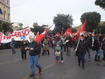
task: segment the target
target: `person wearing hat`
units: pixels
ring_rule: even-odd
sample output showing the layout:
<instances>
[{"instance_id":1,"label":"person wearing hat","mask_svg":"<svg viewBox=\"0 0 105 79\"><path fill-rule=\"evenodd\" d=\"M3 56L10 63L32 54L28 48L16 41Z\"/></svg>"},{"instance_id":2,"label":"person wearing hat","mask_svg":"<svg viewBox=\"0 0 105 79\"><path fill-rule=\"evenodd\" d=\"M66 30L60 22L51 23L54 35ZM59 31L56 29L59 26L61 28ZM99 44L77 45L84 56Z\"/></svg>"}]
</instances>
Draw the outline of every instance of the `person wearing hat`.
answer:
<instances>
[{"instance_id":1,"label":"person wearing hat","mask_svg":"<svg viewBox=\"0 0 105 79\"><path fill-rule=\"evenodd\" d=\"M85 56L86 52L87 48L86 50L87 46L86 42L85 37L82 33L80 36L80 41L79 39L75 50L78 54L77 56L78 58L78 64L80 67L82 63L82 67L84 70L85 64Z\"/></svg>"},{"instance_id":2,"label":"person wearing hat","mask_svg":"<svg viewBox=\"0 0 105 79\"><path fill-rule=\"evenodd\" d=\"M40 66L38 62L38 61L40 53L41 53L41 48L40 44L36 42L34 36L29 36L30 43L29 43L28 47L27 47L24 49L29 50L29 53L30 57L29 58L31 71L32 73L28 76L30 77L34 77L36 73L36 66L39 70L39 74L41 74L42 70L41 64Z\"/></svg>"}]
</instances>

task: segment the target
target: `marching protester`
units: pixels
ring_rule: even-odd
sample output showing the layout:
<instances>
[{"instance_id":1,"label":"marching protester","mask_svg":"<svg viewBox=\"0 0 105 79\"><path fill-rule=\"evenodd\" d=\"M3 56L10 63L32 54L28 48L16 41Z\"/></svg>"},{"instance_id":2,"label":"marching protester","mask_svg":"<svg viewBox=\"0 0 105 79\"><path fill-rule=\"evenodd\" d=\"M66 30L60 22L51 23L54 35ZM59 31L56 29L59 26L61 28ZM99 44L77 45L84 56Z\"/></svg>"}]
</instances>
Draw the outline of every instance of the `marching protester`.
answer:
<instances>
[{"instance_id":1,"label":"marching protester","mask_svg":"<svg viewBox=\"0 0 105 79\"><path fill-rule=\"evenodd\" d=\"M61 48L59 44L57 44L55 48L55 53L56 63L60 63L61 50Z\"/></svg>"},{"instance_id":2,"label":"marching protester","mask_svg":"<svg viewBox=\"0 0 105 79\"><path fill-rule=\"evenodd\" d=\"M39 60L39 56L41 52L41 47L39 43L35 42L35 40L34 36L30 36L29 39L30 39L30 43L29 43L28 47L24 48L27 50L29 50L29 56L30 54L29 60L30 58L30 65L31 71L32 73L28 76L30 77L34 77L36 73L36 66L39 70L39 74L41 74L42 70L41 64L40 66L38 62Z\"/></svg>"},{"instance_id":3,"label":"marching protester","mask_svg":"<svg viewBox=\"0 0 105 79\"><path fill-rule=\"evenodd\" d=\"M87 46L87 43L85 39L85 36L82 34L81 33L80 40L79 39L76 47L75 50L78 55L77 54L78 60L78 64L80 67L82 63L82 67L84 70L85 66L85 56L86 52L87 48L86 50Z\"/></svg>"},{"instance_id":4,"label":"marching protester","mask_svg":"<svg viewBox=\"0 0 105 79\"><path fill-rule=\"evenodd\" d=\"M28 44L27 40L22 40L21 45L21 56L22 60L26 59L27 57L26 52L28 51L24 49L26 48Z\"/></svg>"},{"instance_id":5,"label":"marching protester","mask_svg":"<svg viewBox=\"0 0 105 79\"><path fill-rule=\"evenodd\" d=\"M63 55L64 53L64 44L63 46L64 42L62 37L58 37L56 44L57 45L58 44L61 48L61 53L60 55L61 63L65 62L63 61L64 59Z\"/></svg>"},{"instance_id":6,"label":"marching protester","mask_svg":"<svg viewBox=\"0 0 105 79\"><path fill-rule=\"evenodd\" d=\"M42 56L43 56L47 53L49 55L50 55L49 48L49 44L47 39L44 39L43 44L43 51Z\"/></svg>"},{"instance_id":7,"label":"marching protester","mask_svg":"<svg viewBox=\"0 0 105 79\"><path fill-rule=\"evenodd\" d=\"M102 45L103 55L103 59L105 62L105 35L102 41Z\"/></svg>"},{"instance_id":8,"label":"marching protester","mask_svg":"<svg viewBox=\"0 0 105 79\"><path fill-rule=\"evenodd\" d=\"M92 49L96 51L95 57L95 61L100 61L100 49L101 45L99 40L99 36L95 33L97 32L93 32L92 37Z\"/></svg>"},{"instance_id":9,"label":"marching protester","mask_svg":"<svg viewBox=\"0 0 105 79\"><path fill-rule=\"evenodd\" d=\"M14 38L12 38L10 44L12 51L12 55L16 53L15 48L15 42Z\"/></svg>"},{"instance_id":10,"label":"marching protester","mask_svg":"<svg viewBox=\"0 0 105 79\"><path fill-rule=\"evenodd\" d=\"M66 44L66 50L67 54L65 55L70 56L71 52L72 42L72 38L69 36L67 37L66 38L65 44L66 42L65 46Z\"/></svg>"},{"instance_id":11,"label":"marching protester","mask_svg":"<svg viewBox=\"0 0 105 79\"><path fill-rule=\"evenodd\" d=\"M54 37L52 40L52 47L55 52L56 41L56 38Z\"/></svg>"},{"instance_id":12,"label":"marching protester","mask_svg":"<svg viewBox=\"0 0 105 79\"><path fill-rule=\"evenodd\" d=\"M90 51L92 42L92 38L91 34L85 34L85 38L87 42L87 53L86 51L87 58L90 63L91 60L91 55Z\"/></svg>"}]
</instances>

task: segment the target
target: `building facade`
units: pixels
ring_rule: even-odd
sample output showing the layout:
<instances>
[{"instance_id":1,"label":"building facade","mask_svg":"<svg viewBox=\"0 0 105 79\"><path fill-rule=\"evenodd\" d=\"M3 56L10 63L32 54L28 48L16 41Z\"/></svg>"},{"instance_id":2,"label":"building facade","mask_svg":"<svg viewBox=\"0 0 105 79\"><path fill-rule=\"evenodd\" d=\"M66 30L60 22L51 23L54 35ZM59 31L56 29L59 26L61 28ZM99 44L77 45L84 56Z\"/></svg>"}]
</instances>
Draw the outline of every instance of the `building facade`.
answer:
<instances>
[{"instance_id":1,"label":"building facade","mask_svg":"<svg viewBox=\"0 0 105 79\"><path fill-rule=\"evenodd\" d=\"M0 0L0 20L3 21L10 22L10 0Z\"/></svg>"}]
</instances>

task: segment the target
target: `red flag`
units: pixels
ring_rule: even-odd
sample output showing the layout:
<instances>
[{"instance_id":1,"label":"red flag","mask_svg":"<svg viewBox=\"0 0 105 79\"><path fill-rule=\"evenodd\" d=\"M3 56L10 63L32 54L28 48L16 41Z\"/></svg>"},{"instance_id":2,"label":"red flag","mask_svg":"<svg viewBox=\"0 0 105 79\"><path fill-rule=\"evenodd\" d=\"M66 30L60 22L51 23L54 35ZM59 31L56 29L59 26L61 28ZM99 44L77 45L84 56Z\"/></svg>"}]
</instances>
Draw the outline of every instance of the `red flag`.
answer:
<instances>
[{"instance_id":1,"label":"red flag","mask_svg":"<svg viewBox=\"0 0 105 79\"><path fill-rule=\"evenodd\" d=\"M68 35L72 37L73 32L71 28L69 28L65 31L64 35L67 36L68 36Z\"/></svg>"},{"instance_id":2,"label":"red flag","mask_svg":"<svg viewBox=\"0 0 105 79\"><path fill-rule=\"evenodd\" d=\"M80 34L86 31L85 29L87 24L87 23L86 19L83 25L82 25L77 34L77 39L79 39L80 38Z\"/></svg>"},{"instance_id":3,"label":"red flag","mask_svg":"<svg viewBox=\"0 0 105 79\"><path fill-rule=\"evenodd\" d=\"M46 28L43 33L39 34L41 35L36 35L36 42L39 43L43 40L46 35L52 26L47 28Z\"/></svg>"},{"instance_id":4,"label":"red flag","mask_svg":"<svg viewBox=\"0 0 105 79\"><path fill-rule=\"evenodd\" d=\"M36 41L37 39L38 41L39 33L38 31L35 37Z\"/></svg>"}]
</instances>

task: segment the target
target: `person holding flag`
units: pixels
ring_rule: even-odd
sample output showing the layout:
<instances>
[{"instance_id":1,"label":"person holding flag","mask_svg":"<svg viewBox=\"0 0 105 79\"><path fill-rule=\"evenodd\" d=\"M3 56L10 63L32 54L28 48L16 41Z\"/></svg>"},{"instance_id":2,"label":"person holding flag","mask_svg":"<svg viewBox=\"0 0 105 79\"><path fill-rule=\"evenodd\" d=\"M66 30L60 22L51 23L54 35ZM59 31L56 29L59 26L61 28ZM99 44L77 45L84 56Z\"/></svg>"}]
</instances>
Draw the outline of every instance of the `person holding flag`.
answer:
<instances>
[{"instance_id":1,"label":"person holding flag","mask_svg":"<svg viewBox=\"0 0 105 79\"><path fill-rule=\"evenodd\" d=\"M86 42L84 34L81 34L80 37L80 41L79 39L76 47L75 50L76 54L77 53L78 60L78 64L80 67L82 63L82 67L84 70L85 64L85 56L87 49L87 40Z\"/></svg>"},{"instance_id":2,"label":"person holding flag","mask_svg":"<svg viewBox=\"0 0 105 79\"><path fill-rule=\"evenodd\" d=\"M29 56L30 64L30 68L32 73L28 76L30 77L34 77L36 73L36 66L39 70L39 74L41 74L42 70L41 64L40 66L38 62L38 61L40 53L41 53L41 48L40 44L35 41L35 37L33 36L29 36L29 40L30 42L28 46L28 47L25 48L25 50L29 50L29 52L30 58Z\"/></svg>"},{"instance_id":3,"label":"person holding flag","mask_svg":"<svg viewBox=\"0 0 105 79\"><path fill-rule=\"evenodd\" d=\"M85 57L88 45L87 47L87 40L85 38L84 32L87 30L85 30L87 23L86 19L84 23L85 24L83 24L77 33L77 37L78 41L75 49L76 55L78 58L78 65L80 66L82 63L82 67L84 70L85 62Z\"/></svg>"}]
</instances>

